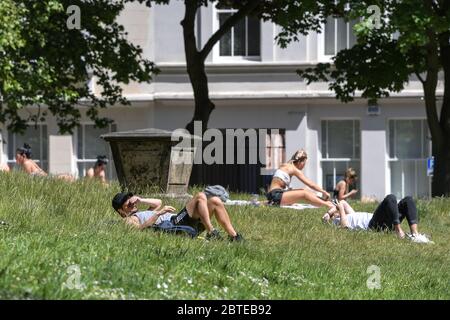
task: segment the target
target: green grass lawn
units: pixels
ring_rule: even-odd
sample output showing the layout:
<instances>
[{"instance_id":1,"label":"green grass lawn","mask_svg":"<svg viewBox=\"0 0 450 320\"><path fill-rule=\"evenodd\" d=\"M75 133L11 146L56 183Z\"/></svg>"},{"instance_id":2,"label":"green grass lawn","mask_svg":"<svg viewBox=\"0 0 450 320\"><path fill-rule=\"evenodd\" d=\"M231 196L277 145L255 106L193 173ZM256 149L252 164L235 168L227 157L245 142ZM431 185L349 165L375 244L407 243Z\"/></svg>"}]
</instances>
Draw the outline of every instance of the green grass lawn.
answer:
<instances>
[{"instance_id":1,"label":"green grass lawn","mask_svg":"<svg viewBox=\"0 0 450 320\"><path fill-rule=\"evenodd\" d=\"M9 226L0 226L0 298L5 299L450 299L450 199L419 202L420 230L432 236L435 245L414 244L397 238L392 234L344 231L322 224L320 220L324 210L297 210L274 208L228 207L236 229L248 240L243 244L207 241L144 231L135 231L124 225L111 208L111 199L120 186L104 187L100 184L83 182L69 183L48 178L32 178L21 174L0 174L0 220L8 222ZM371 264L380 267L381 289L367 288L368 268ZM354 203L357 210L373 210L377 205ZM167 199L167 203L181 209L182 203Z\"/></svg>"}]
</instances>

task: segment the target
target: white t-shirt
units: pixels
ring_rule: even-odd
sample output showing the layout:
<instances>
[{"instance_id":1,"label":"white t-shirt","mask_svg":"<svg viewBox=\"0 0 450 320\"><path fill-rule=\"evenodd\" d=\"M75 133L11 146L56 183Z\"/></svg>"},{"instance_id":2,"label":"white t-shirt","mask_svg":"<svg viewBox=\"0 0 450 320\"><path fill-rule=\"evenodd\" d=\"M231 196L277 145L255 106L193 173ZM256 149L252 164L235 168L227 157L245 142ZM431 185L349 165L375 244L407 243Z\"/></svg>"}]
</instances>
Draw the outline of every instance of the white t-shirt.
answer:
<instances>
[{"instance_id":1,"label":"white t-shirt","mask_svg":"<svg viewBox=\"0 0 450 320\"><path fill-rule=\"evenodd\" d=\"M372 213L364 212L354 212L356 213L348 214L346 216L348 224L348 228L354 230L367 230L369 226L369 223L373 216L373 214ZM340 225L340 217L338 217L333 220L333 224Z\"/></svg>"},{"instance_id":2,"label":"white t-shirt","mask_svg":"<svg viewBox=\"0 0 450 320\"><path fill-rule=\"evenodd\" d=\"M143 224L149 219L156 214L154 211L146 210L148 211L141 211L134 214L134 215L138 217L140 224ZM164 221L170 221L171 218L177 214L166 213L160 216L159 216L155 223L155 225L161 224Z\"/></svg>"}]
</instances>

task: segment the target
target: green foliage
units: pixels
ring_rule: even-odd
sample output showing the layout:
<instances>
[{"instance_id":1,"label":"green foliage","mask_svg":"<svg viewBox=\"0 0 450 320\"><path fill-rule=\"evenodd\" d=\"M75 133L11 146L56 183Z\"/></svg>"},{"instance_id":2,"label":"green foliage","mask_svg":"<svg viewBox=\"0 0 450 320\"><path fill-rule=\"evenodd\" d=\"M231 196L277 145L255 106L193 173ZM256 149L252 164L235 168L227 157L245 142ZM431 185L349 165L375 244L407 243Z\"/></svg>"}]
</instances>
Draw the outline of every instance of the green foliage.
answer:
<instances>
[{"instance_id":1,"label":"green foliage","mask_svg":"<svg viewBox=\"0 0 450 320\"><path fill-rule=\"evenodd\" d=\"M78 106L83 105L88 107L87 115L99 126L106 126L111 120L99 117L98 109L119 103L128 104L122 93L121 84L126 84L131 81L142 82L149 82L157 70L153 63L142 57L142 49L127 41L125 29L115 21L128 0L111 1L49 0L36 1L16 0L5 0L0 3L0 123L8 123L8 128L13 131L22 131L27 121L43 121L49 113L56 116L61 133L71 132L78 123L81 115ZM70 5L78 5L81 13L81 29L68 29L67 22L70 15L65 11ZM102 88L99 96L95 95L90 91L87 83L93 75L96 79L98 84ZM37 106L38 112L25 118L19 112L23 107L31 105ZM48 109L41 112L41 106L47 106Z\"/></svg>"},{"instance_id":2,"label":"green foliage","mask_svg":"<svg viewBox=\"0 0 450 320\"><path fill-rule=\"evenodd\" d=\"M233 223L247 240L245 244L231 244L227 242L208 242L144 231L133 230L123 224L111 207L111 198L119 190L119 186L104 187L99 183L84 181L69 183L58 179L33 177L18 173L0 174L0 219L10 225L0 225L0 298L5 299L449 299L450 259L450 238L448 231L450 224L449 199L435 199L431 201L419 201L420 231L431 234L436 245L420 245L397 239L393 234L345 231L320 223L324 209L298 211L288 209L240 206L228 207ZM369 290L366 285L368 277L367 268L372 265L379 265L381 273L381 290ZM68 289L64 284L71 283L71 266L80 267L80 289ZM357 210L373 210L376 204L362 204L357 202L353 204ZM181 210L183 203L170 199L163 200ZM242 198L246 195L232 195L233 198Z\"/></svg>"},{"instance_id":3,"label":"green foliage","mask_svg":"<svg viewBox=\"0 0 450 320\"><path fill-rule=\"evenodd\" d=\"M404 89L411 75L418 75L426 71L428 46L439 39L444 34L450 31L450 6L444 2L428 2L419 0L397 1L339 1L337 5L333 5L333 1L319 1L317 5L320 9L317 15L323 17L331 15L344 18L346 20L361 19L354 27L354 31L357 37L357 44L351 48L342 50L333 58L331 64L318 64L316 67L298 71L299 75L309 83L316 81L330 81L329 89L336 93L336 97L344 102L351 101L357 90L361 92L362 97L373 101L381 97L389 96L389 92L398 92ZM287 21L278 37L280 43L285 44L295 40L295 34L304 33L295 23ZM370 5L377 5L380 9L380 28L374 28L371 19L372 13L367 10ZM287 7L285 12L294 12L291 7ZM439 59L450 59L443 56Z\"/></svg>"}]
</instances>

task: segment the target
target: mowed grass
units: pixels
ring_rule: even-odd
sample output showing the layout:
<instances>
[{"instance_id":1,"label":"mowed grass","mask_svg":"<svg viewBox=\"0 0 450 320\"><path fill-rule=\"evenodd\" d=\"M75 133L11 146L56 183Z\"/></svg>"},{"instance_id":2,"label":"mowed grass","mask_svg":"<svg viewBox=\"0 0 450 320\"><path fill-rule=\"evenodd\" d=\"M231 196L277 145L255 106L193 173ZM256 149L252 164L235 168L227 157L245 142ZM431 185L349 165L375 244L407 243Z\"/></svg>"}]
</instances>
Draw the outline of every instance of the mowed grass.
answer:
<instances>
[{"instance_id":1,"label":"mowed grass","mask_svg":"<svg viewBox=\"0 0 450 320\"><path fill-rule=\"evenodd\" d=\"M104 187L97 183L82 182L70 183L49 178L32 178L19 173L0 174L0 219L10 224L0 227L0 298L5 299L450 299L450 199L436 199L431 202L422 201L418 203L421 218L419 228L431 236L437 244L423 245L397 239L391 234L345 231L322 224L320 220L324 210L319 209L301 211L277 208L233 207L228 208L236 229L244 235L247 241L243 244L207 241L144 231L133 230L123 224L111 208L111 198L119 190L119 186ZM369 289L366 282L372 274L367 271L372 264L380 268L381 289ZM354 203L357 210L372 210L377 205ZM166 203L181 209L183 204L174 200L165 199ZM240 198L249 196L235 195Z\"/></svg>"}]
</instances>

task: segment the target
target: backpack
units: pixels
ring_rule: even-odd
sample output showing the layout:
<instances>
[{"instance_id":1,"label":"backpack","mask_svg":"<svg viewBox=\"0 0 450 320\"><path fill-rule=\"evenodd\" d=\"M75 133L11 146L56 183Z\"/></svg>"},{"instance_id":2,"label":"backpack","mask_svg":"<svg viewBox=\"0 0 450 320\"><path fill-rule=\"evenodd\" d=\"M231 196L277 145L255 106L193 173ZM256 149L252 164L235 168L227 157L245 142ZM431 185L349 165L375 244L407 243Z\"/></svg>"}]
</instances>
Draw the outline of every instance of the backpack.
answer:
<instances>
[{"instance_id":1,"label":"backpack","mask_svg":"<svg viewBox=\"0 0 450 320\"><path fill-rule=\"evenodd\" d=\"M219 185L214 185L210 186L207 186L204 191L204 192L208 198L211 197L216 196L220 198L224 204L229 198L229 194L225 188L223 186Z\"/></svg>"},{"instance_id":2,"label":"backpack","mask_svg":"<svg viewBox=\"0 0 450 320\"><path fill-rule=\"evenodd\" d=\"M153 225L151 228L155 231L165 232L168 233L175 234L179 235L180 234L188 236L192 238L196 238L198 236L198 232L192 227L184 225L176 225L170 221L163 221L163 222L157 225Z\"/></svg>"}]
</instances>

